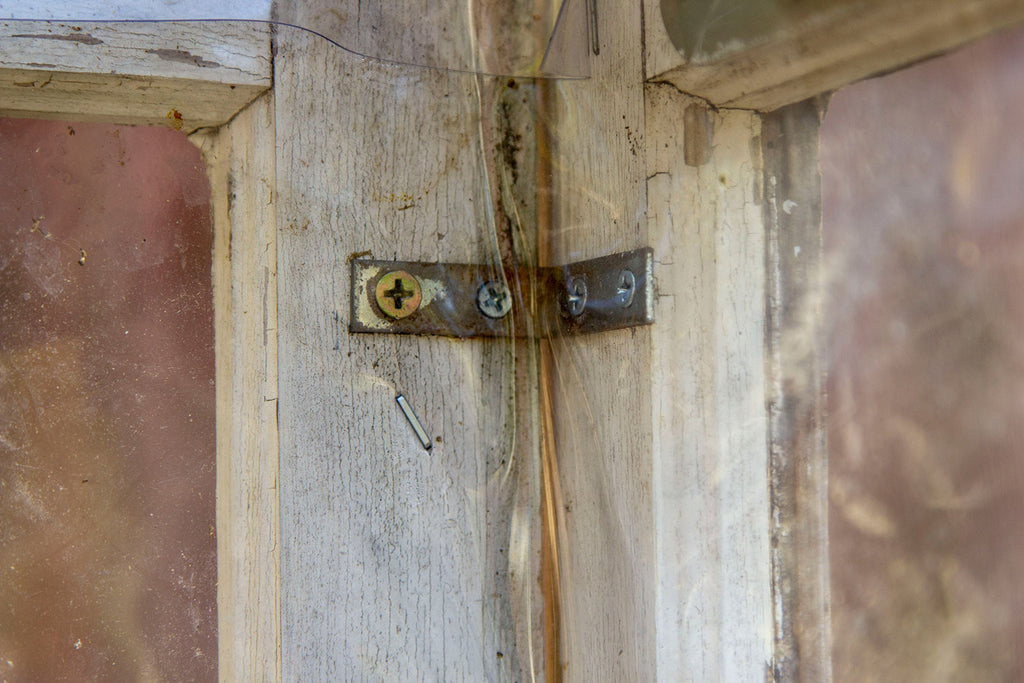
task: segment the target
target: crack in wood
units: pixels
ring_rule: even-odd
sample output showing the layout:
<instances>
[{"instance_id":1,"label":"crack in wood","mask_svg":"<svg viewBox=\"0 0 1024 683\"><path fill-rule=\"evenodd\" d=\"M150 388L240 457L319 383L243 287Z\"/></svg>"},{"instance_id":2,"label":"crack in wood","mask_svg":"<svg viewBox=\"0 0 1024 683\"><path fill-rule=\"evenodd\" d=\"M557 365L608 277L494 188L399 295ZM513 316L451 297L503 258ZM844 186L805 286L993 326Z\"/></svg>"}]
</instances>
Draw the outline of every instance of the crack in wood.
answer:
<instances>
[{"instance_id":1,"label":"crack in wood","mask_svg":"<svg viewBox=\"0 0 1024 683\"><path fill-rule=\"evenodd\" d=\"M80 35L63 35L41 34L13 34L11 38L24 38L61 41L74 42L79 44L92 45L97 45L104 44L104 41L88 34Z\"/></svg>"},{"instance_id":2,"label":"crack in wood","mask_svg":"<svg viewBox=\"0 0 1024 683\"><path fill-rule=\"evenodd\" d=\"M161 59L168 61L195 65L195 66L207 68L218 68L222 66L219 62L207 60L198 55L195 55L185 50L163 48L165 49L147 49L145 53L154 55Z\"/></svg>"}]
</instances>

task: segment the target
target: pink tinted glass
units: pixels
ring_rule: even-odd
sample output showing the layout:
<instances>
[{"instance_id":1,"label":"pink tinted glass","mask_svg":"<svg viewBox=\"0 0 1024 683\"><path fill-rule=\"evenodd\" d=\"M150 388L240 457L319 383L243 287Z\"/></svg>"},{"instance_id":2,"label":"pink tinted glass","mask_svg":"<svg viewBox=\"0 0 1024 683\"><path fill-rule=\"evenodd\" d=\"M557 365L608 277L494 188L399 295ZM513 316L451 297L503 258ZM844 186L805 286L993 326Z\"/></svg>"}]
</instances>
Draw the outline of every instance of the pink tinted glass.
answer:
<instances>
[{"instance_id":1,"label":"pink tinted glass","mask_svg":"<svg viewBox=\"0 0 1024 683\"><path fill-rule=\"evenodd\" d=\"M9 119L0 121L0 611L0 678L10 681L77 680L214 680L217 672L213 340L209 187L198 151L181 133L162 129Z\"/></svg>"},{"instance_id":2,"label":"pink tinted glass","mask_svg":"<svg viewBox=\"0 0 1024 683\"><path fill-rule=\"evenodd\" d=\"M957 52L890 75L851 86L834 95L822 131L822 180L830 329L828 416L833 649L835 681L1020 681L1024 674L1024 315L1024 29L988 38Z\"/></svg>"}]
</instances>

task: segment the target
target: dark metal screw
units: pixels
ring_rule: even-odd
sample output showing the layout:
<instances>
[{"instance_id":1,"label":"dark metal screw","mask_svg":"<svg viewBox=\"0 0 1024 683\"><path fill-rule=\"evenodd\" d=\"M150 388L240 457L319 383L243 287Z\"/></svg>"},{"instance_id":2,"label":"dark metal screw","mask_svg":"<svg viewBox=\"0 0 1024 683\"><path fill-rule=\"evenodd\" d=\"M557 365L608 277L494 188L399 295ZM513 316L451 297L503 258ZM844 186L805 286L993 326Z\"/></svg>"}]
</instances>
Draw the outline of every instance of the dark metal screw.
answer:
<instances>
[{"instance_id":1,"label":"dark metal screw","mask_svg":"<svg viewBox=\"0 0 1024 683\"><path fill-rule=\"evenodd\" d=\"M631 304L634 298L636 291L636 278L632 271L624 269L620 275L615 301L621 308L628 308Z\"/></svg>"},{"instance_id":2,"label":"dark metal screw","mask_svg":"<svg viewBox=\"0 0 1024 683\"><path fill-rule=\"evenodd\" d=\"M477 304L480 311L486 316L493 319L499 319L505 317L512 309L512 299L509 287L502 281L489 281L481 285L477 293Z\"/></svg>"},{"instance_id":3,"label":"dark metal screw","mask_svg":"<svg viewBox=\"0 0 1024 683\"><path fill-rule=\"evenodd\" d=\"M570 277L567 283L567 300L569 313L575 317L580 316L584 311L586 307L588 293L586 283L583 277Z\"/></svg>"}]
</instances>

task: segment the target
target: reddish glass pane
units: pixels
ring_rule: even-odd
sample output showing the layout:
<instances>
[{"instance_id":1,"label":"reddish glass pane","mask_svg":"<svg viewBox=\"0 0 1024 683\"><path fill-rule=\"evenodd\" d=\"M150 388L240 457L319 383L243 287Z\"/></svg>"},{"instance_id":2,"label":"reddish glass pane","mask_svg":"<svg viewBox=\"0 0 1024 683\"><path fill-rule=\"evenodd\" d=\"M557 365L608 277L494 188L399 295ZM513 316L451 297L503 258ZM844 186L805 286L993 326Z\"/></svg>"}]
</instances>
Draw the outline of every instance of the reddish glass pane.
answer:
<instances>
[{"instance_id":1,"label":"reddish glass pane","mask_svg":"<svg viewBox=\"0 0 1024 683\"><path fill-rule=\"evenodd\" d=\"M956 53L844 89L832 99L822 132L824 234L830 286L829 466L834 668L836 681L1018 681L1024 674L1024 337L1024 156L1020 152L1024 115L1024 30L992 37Z\"/></svg>"},{"instance_id":2,"label":"reddish glass pane","mask_svg":"<svg viewBox=\"0 0 1024 683\"><path fill-rule=\"evenodd\" d=\"M0 539L0 677L9 681L78 680L214 680L217 672L213 344L209 186L198 151L182 135L171 130L43 121L0 120Z\"/></svg>"}]
</instances>

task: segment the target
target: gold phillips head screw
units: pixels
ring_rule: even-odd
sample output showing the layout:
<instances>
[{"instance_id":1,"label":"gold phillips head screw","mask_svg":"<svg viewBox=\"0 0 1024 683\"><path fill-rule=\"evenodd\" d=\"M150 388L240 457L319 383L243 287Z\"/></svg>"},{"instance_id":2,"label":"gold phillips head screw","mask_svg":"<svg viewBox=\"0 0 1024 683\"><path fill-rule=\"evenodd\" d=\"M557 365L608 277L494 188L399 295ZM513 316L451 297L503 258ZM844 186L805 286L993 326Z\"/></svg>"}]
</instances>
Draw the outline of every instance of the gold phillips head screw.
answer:
<instances>
[{"instance_id":1,"label":"gold phillips head screw","mask_svg":"<svg viewBox=\"0 0 1024 683\"><path fill-rule=\"evenodd\" d=\"M378 280L375 290L375 298L380 311L390 318L401 319L413 314L420 306L422 299L422 292L420 284L417 279L406 271L392 271L385 274Z\"/></svg>"}]
</instances>

